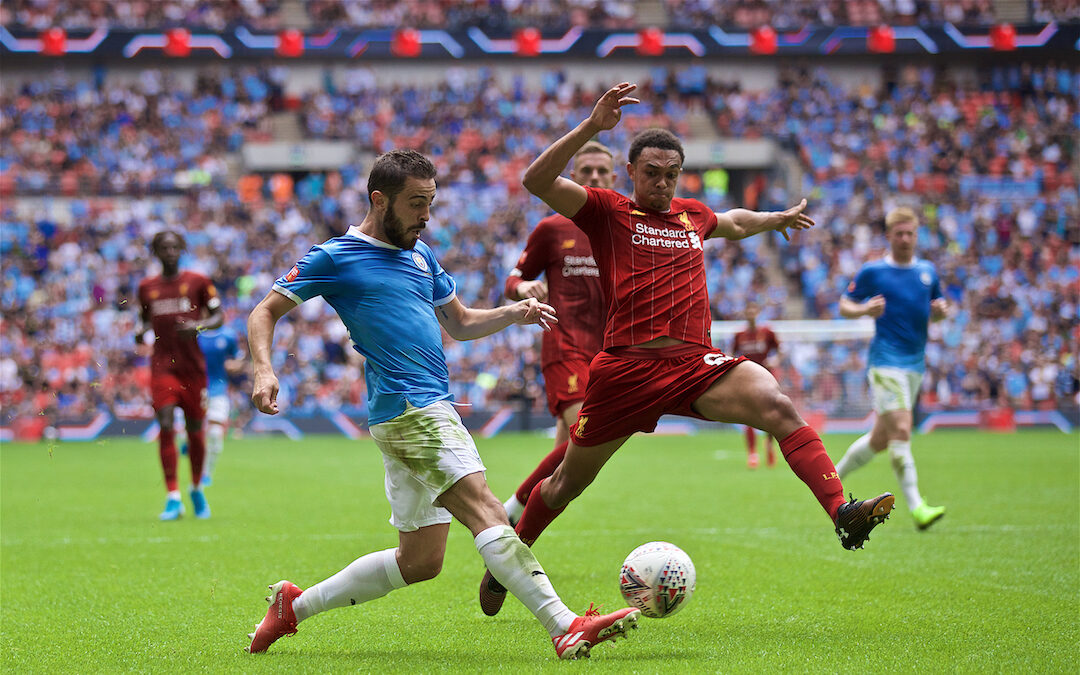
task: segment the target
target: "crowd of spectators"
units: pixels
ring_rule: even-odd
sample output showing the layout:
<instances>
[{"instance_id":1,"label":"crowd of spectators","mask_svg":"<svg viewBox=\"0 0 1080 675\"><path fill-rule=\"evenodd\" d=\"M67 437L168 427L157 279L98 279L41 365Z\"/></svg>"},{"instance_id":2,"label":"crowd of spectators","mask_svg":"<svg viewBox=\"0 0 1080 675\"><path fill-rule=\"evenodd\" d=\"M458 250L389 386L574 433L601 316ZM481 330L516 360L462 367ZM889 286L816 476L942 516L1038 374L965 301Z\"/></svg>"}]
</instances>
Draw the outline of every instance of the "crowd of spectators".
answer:
<instances>
[{"instance_id":1,"label":"crowd of spectators","mask_svg":"<svg viewBox=\"0 0 1080 675\"><path fill-rule=\"evenodd\" d=\"M173 192L195 186L224 189L227 170L223 158L226 153L238 151L245 141L269 140L269 113L282 107L282 69L241 68L236 70L208 71L200 75L190 91L178 86L168 71L144 70L135 81L107 81L99 72L99 78L69 82L61 70L49 77L9 83L0 89L0 142L6 148L0 160L0 195L38 193L69 195L81 193L154 194Z\"/></svg>"},{"instance_id":2,"label":"crowd of spectators","mask_svg":"<svg viewBox=\"0 0 1080 675\"><path fill-rule=\"evenodd\" d=\"M460 29L473 26L495 30L531 27L541 30L565 30L573 26L613 29L632 29L637 27L634 0L539 0L527 2L520 0L378 0L358 3L354 0L304 0L308 15L314 26L346 25L360 27L374 27L407 25L418 28Z\"/></svg>"},{"instance_id":3,"label":"crowd of spectators","mask_svg":"<svg viewBox=\"0 0 1080 675\"><path fill-rule=\"evenodd\" d=\"M837 297L862 262L883 253L882 213L896 203L915 204L925 216L921 253L937 263L957 314L935 327L929 355L928 404L973 407L993 405L1048 406L1075 395L1080 220L1075 163L1080 71L1063 65L1016 66L988 70L981 86L952 81L950 73L911 69L899 72L879 89L843 88L823 73L784 73L777 88L749 93L737 85L658 70L643 88L643 104L626 110L622 125L601 139L618 151L635 131L657 124L687 136L691 112L708 114L722 135L772 137L800 157L817 227L786 245L769 236L705 247L713 319L739 319L747 299L764 305L763 318L835 318ZM76 195L66 200L24 195L5 199L0 218L0 309L0 402L3 418L79 419L104 406L121 416L149 414L145 348L135 346L135 287L155 267L147 245L153 233L167 227L185 231L189 248L182 265L207 273L221 289L228 320L242 330L246 313L311 244L339 234L363 217L367 206L363 165L332 172L245 176L231 187L218 172L207 182L163 191L154 181L110 184L109 196ZM370 155L394 147L413 147L432 157L439 170L439 193L426 237L458 284L458 294L467 305L493 306L531 228L548 210L519 186L523 168L552 140L587 114L598 93L552 70L536 88L517 78L504 83L486 71L451 70L440 87L379 86L372 72L360 68L347 73L302 100L297 112L308 137L353 141ZM53 185L72 163L90 162L101 176L129 170L136 176L147 157L163 178L204 157L215 160L263 123L258 114L205 125L214 106L266 104L270 95L251 96L249 79L269 88L276 76L256 71L206 71L189 88L149 70L132 83L54 79L3 85L3 167L35 166L45 187ZM275 352L284 400L295 415L331 408L364 414L362 364L327 305L312 301L281 323ZM446 345L455 397L486 409L506 405L543 407L535 329L518 327L482 340ZM865 410L864 342L795 343L785 347L780 377L803 405L836 413ZM785 207L798 196L761 177L739 195L727 194L708 175L690 171L683 178L682 195L699 197L719 211L740 204L766 209ZM236 409L249 411L243 387L235 389ZM171 123L153 119L150 110L171 109ZM58 151L78 154L74 162L48 160ZM106 153L93 142L94 136L115 141ZM50 123L49 108L65 110ZM768 271L778 261L787 275ZM140 142L148 154L131 154Z\"/></svg>"},{"instance_id":4,"label":"crowd of spectators","mask_svg":"<svg viewBox=\"0 0 1080 675\"><path fill-rule=\"evenodd\" d=\"M643 26L635 0L361 0L299 0L303 11L302 25L289 25L282 0L6 0L0 7L1 25L38 30L59 26L70 30L101 27L146 28L181 26L221 31L241 25L260 30L276 30L287 27L315 28L347 26L361 28L401 26L420 28L461 29L474 26L497 31L527 27L555 31L575 26L602 29L635 29ZM767 24L779 31L794 31L808 26L940 24L944 22L988 26L997 21L993 0L661 0L665 16L659 23L669 28L696 29L712 24L749 30ZM1075 0L1032 0L1026 6L1031 21L1080 21L1080 3Z\"/></svg>"},{"instance_id":5,"label":"crowd of spectators","mask_svg":"<svg viewBox=\"0 0 1080 675\"><path fill-rule=\"evenodd\" d=\"M240 25L261 29L276 29L281 27L280 0L5 0L0 7L0 25L42 30L55 26L67 29L81 29L102 27L143 29L176 26L200 28L220 31Z\"/></svg>"},{"instance_id":6,"label":"crowd of spectators","mask_svg":"<svg viewBox=\"0 0 1080 675\"><path fill-rule=\"evenodd\" d=\"M796 31L808 26L823 25L827 26L838 25L869 26L885 23L892 25L935 24L942 23L988 25L993 24L996 19L993 0L945 0L930 2L921 0L663 0L671 26L690 29L713 24L750 30L766 24L778 31ZM1054 13L1055 9L1045 8L1043 14Z\"/></svg>"}]
</instances>

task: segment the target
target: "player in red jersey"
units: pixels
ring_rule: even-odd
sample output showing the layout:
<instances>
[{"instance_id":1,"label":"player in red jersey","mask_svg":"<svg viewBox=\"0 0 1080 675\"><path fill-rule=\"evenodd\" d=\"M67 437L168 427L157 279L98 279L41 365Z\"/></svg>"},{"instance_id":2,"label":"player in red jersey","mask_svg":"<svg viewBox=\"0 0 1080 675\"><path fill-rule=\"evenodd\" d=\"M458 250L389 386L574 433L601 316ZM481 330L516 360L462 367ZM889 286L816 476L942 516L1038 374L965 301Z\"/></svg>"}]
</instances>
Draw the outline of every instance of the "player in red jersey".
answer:
<instances>
[{"instance_id":1,"label":"player in red jersey","mask_svg":"<svg viewBox=\"0 0 1080 675\"><path fill-rule=\"evenodd\" d=\"M747 325L745 329L735 334L731 353L736 356L742 356L766 368L771 355L778 350L779 344L775 334L770 328L756 325L760 309L756 302L748 302L745 312ZM748 466L752 469L757 468L759 461L756 445L756 432L753 426L745 426L748 454ZM771 467L775 465L772 436L765 434L765 440L767 465Z\"/></svg>"},{"instance_id":2,"label":"player in red jersey","mask_svg":"<svg viewBox=\"0 0 1080 675\"><path fill-rule=\"evenodd\" d=\"M556 307L563 319L542 336L541 362L549 410L556 419L555 447L504 504L511 523L516 525L530 493L537 483L551 474L563 458L569 437L569 427L577 418L587 386L589 363L602 347L605 310L597 267L587 237L568 218L555 214L541 220L530 235L525 249L505 283L505 297L517 301L531 297ZM591 140L575 154L570 176L577 184L610 189L615 180L613 155L610 148Z\"/></svg>"},{"instance_id":3,"label":"player in red jersey","mask_svg":"<svg viewBox=\"0 0 1080 675\"><path fill-rule=\"evenodd\" d=\"M775 436L790 467L809 487L833 521L843 547L858 548L891 510L895 499L888 492L870 500L845 502L841 482L818 435L806 424L767 369L743 358L731 357L711 347L711 319L705 277L703 242L712 236L738 240L761 232L811 228L814 222L803 213L806 201L783 212L762 213L739 209L717 214L697 200L673 198L685 155L680 142L672 133L655 128L641 133L630 143L627 170L635 192L633 200L610 190L584 187L559 175L572 157L591 137L618 124L622 106L639 101L629 96L637 86L622 82L602 95L588 118L548 148L526 169L523 186L587 233L600 271L607 307L604 347L591 364L585 399L562 464L533 490L515 530L530 545L564 508L592 482L604 464L635 431L652 431L661 414L675 414L737 424L749 424ZM487 614L486 588L481 585L481 606Z\"/></svg>"},{"instance_id":4,"label":"player in red jersey","mask_svg":"<svg viewBox=\"0 0 1080 675\"><path fill-rule=\"evenodd\" d=\"M163 520L176 520L184 513L177 478L177 456L174 425L174 411L178 406L184 413L188 438L188 451L192 474L191 500L196 517L209 518L210 511L200 485L205 453L203 427L207 398L207 377L205 361L196 339L200 331L220 327L223 322L220 299L211 281L201 274L179 268L180 256L187 246L184 239L178 232L164 231L153 236L150 249L162 264L162 274L142 280L138 288L142 324L135 338L140 345L148 331L153 330L154 338L151 366L152 403L160 429L159 452L168 494L165 510L158 516Z\"/></svg>"}]
</instances>

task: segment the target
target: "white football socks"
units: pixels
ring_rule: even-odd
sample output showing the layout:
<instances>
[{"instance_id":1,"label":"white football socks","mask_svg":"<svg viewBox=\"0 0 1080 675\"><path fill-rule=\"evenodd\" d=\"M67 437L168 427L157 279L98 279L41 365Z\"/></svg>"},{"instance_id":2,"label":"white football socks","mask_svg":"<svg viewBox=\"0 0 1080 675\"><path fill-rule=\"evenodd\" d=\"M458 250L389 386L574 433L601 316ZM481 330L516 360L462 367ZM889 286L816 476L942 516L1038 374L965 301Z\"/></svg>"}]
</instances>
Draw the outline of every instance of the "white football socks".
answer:
<instances>
[{"instance_id":1,"label":"white football socks","mask_svg":"<svg viewBox=\"0 0 1080 675\"><path fill-rule=\"evenodd\" d=\"M292 606L298 622L316 614L330 609L363 603L383 596L406 585L396 561L396 548L368 554L356 560L335 575L307 589L293 601Z\"/></svg>"},{"instance_id":2,"label":"white football socks","mask_svg":"<svg viewBox=\"0 0 1080 675\"><path fill-rule=\"evenodd\" d=\"M206 453L203 472L203 476L211 476L216 465L217 460L223 449L225 436L225 428L222 424L211 423L207 425L206 438Z\"/></svg>"},{"instance_id":3,"label":"white football socks","mask_svg":"<svg viewBox=\"0 0 1080 675\"><path fill-rule=\"evenodd\" d=\"M909 509L913 511L922 504L923 500L919 491L917 473L912 453L910 440L906 441L889 441L888 448L890 459L901 489L908 504Z\"/></svg>"},{"instance_id":4,"label":"white football socks","mask_svg":"<svg viewBox=\"0 0 1080 675\"><path fill-rule=\"evenodd\" d=\"M503 505L509 519L512 523L516 523L520 519L525 507L517 498L514 493Z\"/></svg>"},{"instance_id":5,"label":"white football socks","mask_svg":"<svg viewBox=\"0 0 1080 675\"><path fill-rule=\"evenodd\" d=\"M565 634L576 617L559 598L545 573L530 549L519 538L513 529L503 524L485 529L475 537L475 545L492 576L527 607L537 618L552 637Z\"/></svg>"},{"instance_id":6,"label":"white football socks","mask_svg":"<svg viewBox=\"0 0 1080 675\"><path fill-rule=\"evenodd\" d=\"M875 453L870 444L870 434L869 433L860 437L850 445L842 459L836 465L838 475L841 480L849 473L867 464L873 457Z\"/></svg>"}]
</instances>

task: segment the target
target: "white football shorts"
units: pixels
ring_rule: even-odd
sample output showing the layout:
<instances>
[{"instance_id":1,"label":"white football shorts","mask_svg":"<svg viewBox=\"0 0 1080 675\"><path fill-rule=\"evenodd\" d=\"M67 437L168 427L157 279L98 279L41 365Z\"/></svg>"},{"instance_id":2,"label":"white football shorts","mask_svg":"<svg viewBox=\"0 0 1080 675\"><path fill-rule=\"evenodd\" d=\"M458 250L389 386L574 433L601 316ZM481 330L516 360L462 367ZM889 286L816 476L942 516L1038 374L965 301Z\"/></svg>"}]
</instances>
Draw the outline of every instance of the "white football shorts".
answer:
<instances>
[{"instance_id":1,"label":"white football shorts","mask_svg":"<svg viewBox=\"0 0 1080 675\"><path fill-rule=\"evenodd\" d=\"M207 405L206 416L206 421L226 425L229 419L230 409L229 399L227 394L209 397Z\"/></svg>"},{"instance_id":2,"label":"white football shorts","mask_svg":"<svg viewBox=\"0 0 1080 675\"><path fill-rule=\"evenodd\" d=\"M868 371L868 377L873 406L876 413L881 414L901 410L913 410L919 394L923 377L923 373L916 371L892 367L871 367Z\"/></svg>"},{"instance_id":3,"label":"white football shorts","mask_svg":"<svg viewBox=\"0 0 1080 675\"><path fill-rule=\"evenodd\" d=\"M453 516L439 504L438 497L466 475L486 471L473 440L450 401L442 400L422 408L409 405L404 413L393 419L370 427L370 433L383 454L385 474L385 492L391 507L390 524L400 531L410 532L426 526L450 522Z\"/></svg>"}]
</instances>

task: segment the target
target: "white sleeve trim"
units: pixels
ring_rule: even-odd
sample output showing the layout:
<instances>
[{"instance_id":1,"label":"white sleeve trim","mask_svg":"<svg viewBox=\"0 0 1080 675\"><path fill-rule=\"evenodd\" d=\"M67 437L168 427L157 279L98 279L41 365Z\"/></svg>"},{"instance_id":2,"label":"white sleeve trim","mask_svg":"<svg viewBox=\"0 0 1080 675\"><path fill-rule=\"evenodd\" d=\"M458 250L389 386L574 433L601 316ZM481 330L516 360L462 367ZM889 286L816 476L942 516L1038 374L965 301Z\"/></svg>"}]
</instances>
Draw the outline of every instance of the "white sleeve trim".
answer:
<instances>
[{"instance_id":1,"label":"white sleeve trim","mask_svg":"<svg viewBox=\"0 0 1080 675\"><path fill-rule=\"evenodd\" d=\"M456 290L445 297L434 301L433 305L436 307L442 306L452 301L456 296Z\"/></svg>"},{"instance_id":2,"label":"white sleeve trim","mask_svg":"<svg viewBox=\"0 0 1080 675\"><path fill-rule=\"evenodd\" d=\"M303 304L304 300L294 293L280 285L275 283L271 289L275 291L291 300L297 305Z\"/></svg>"}]
</instances>

